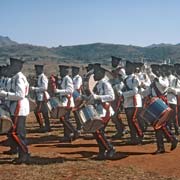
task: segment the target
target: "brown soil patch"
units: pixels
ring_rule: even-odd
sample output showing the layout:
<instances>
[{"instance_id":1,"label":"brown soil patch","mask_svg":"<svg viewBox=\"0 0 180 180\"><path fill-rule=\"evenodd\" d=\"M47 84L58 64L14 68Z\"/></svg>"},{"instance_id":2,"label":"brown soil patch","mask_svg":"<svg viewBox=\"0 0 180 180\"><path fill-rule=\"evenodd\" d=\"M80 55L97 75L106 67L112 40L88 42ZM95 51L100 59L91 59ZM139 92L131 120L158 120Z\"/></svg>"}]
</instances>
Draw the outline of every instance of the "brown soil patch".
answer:
<instances>
[{"instance_id":1,"label":"brown soil patch","mask_svg":"<svg viewBox=\"0 0 180 180\"><path fill-rule=\"evenodd\" d=\"M171 152L170 151L170 144L166 142L166 149L167 153L160 155L151 155L156 149L156 145L154 139L154 133L149 127L145 136L144 145L139 145L133 146L128 144L129 134L125 135L121 140L112 140L117 152L117 156L111 160L98 161L93 158L97 155L98 149L96 143L91 134L82 134L80 138L70 143L60 143L59 138L62 134L62 124L57 120L51 120L52 132L46 133L42 133L38 132L38 125L32 113L31 113L27 121L27 135L29 143L29 147L31 154L31 161L30 165L13 165L11 162L15 156L10 156L2 154L2 151L10 149L3 142L6 138L6 136L0 136L1 145L0 146L1 150L0 161L0 179L7 180L14 178L22 180L29 179L63 179L67 180L76 179L84 180L97 179L137 179L180 179L180 165L179 161L180 157L180 149L178 148ZM111 122L107 128L107 134L109 138L115 133L114 125Z\"/></svg>"}]
</instances>

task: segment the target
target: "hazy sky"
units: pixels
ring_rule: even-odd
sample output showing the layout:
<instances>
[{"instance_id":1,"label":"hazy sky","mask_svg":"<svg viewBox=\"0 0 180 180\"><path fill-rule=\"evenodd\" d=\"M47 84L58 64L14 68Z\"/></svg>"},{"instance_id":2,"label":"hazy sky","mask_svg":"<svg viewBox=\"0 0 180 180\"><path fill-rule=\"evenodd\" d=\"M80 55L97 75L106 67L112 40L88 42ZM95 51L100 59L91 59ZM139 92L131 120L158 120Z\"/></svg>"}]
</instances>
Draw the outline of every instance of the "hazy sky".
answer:
<instances>
[{"instance_id":1,"label":"hazy sky","mask_svg":"<svg viewBox=\"0 0 180 180\"><path fill-rule=\"evenodd\" d=\"M180 0L0 0L0 35L4 36L8 36L12 39L20 43L26 43L51 47L61 45L71 45L91 43L100 42L104 43L125 44L129 44L141 46L146 46L155 43L171 43L173 44L180 43Z\"/></svg>"}]
</instances>

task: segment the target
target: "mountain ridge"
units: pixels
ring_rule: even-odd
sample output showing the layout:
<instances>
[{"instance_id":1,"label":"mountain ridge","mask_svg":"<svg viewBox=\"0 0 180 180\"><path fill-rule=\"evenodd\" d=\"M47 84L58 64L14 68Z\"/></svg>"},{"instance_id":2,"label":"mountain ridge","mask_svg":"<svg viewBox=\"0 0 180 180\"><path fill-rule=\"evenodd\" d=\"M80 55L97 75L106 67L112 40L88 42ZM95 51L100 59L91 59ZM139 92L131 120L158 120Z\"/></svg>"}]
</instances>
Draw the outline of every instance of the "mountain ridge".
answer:
<instances>
[{"instance_id":1,"label":"mountain ridge","mask_svg":"<svg viewBox=\"0 0 180 180\"><path fill-rule=\"evenodd\" d=\"M86 44L78 45L64 46L60 45L56 47L49 48L44 46L40 46L28 44L21 44L11 40L9 37L0 36L0 59L4 59L11 56L22 57L27 61L46 60L54 60L58 62L70 62L68 61L75 62L83 63L96 62L101 62L104 64L109 64L111 56L115 56L120 57L126 60L139 61L162 62L167 59L171 59L173 63L176 62L180 62L180 44L169 44L163 43L157 44L153 44L149 46L143 47L132 45L115 44L109 43L99 43L101 42Z\"/></svg>"}]
</instances>

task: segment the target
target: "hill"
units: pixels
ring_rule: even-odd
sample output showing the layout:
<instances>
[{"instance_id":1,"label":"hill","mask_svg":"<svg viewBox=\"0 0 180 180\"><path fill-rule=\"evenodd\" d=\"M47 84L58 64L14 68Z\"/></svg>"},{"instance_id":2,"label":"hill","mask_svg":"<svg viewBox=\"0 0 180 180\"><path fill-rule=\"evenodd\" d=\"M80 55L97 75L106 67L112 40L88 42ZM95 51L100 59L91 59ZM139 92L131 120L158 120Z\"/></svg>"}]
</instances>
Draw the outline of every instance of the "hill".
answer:
<instances>
[{"instance_id":1,"label":"hill","mask_svg":"<svg viewBox=\"0 0 180 180\"><path fill-rule=\"evenodd\" d=\"M39 60L46 61L56 61L59 63L63 62L68 63L68 62L72 63L76 62L81 63L97 62L101 62L107 66L110 62L111 56L115 56L120 57L126 60L139 61L143 60L149 62L162 62L165 60L171 60L171 62L180 62L180 44L175 45L169 44L154 44L150 46L144 47L129 45L110 44L102 43L98 43L82 45L68 46L62 46L50 48L40 46L36 46L27 44L19 44L11 40L7 37L0 36L0 60L3 61L11 56L22 57L28 61L35 61Z\"/></svg>"},{"instance_id":2,"label":"hill","mask_svg":"<svg viewBox=\"0 0 180 180\"><path fill-rule=\"evenodd\" d=\"M0 36L0 47L9 46L13 45L17 45L18 43L14 41L13 41L8 37Z\"/></svg>"}]
</instances>

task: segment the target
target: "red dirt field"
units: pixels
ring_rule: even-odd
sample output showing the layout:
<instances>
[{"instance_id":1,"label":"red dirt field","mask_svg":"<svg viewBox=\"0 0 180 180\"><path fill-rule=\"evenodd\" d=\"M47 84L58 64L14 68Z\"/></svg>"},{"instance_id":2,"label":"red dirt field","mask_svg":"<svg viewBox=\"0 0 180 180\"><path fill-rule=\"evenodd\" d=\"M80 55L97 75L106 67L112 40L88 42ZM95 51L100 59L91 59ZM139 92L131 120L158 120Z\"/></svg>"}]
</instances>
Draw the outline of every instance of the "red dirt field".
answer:
<instances>
[{"instance_id":1,"label":"red dirt field","mask_svg":"<svg viewBox=\"0 0 180 180\"><path fill-rule=\"evenodd\" d=\"M12 159L16 157L15 155L11 156L2 154L3 151L9 149L3 141L6 140L6 136L0 136L0 178L1 180L17 179L22 180L31 179L35 180L44 179L87 180L97 179L98 180L106 180L119 179L123 180L128 179L140 179L144 180L149 179L163 179L169 180L173 179L175 180L180 179L180 149L178 146L174 151L170 152L170 144L166 142L166 149L167 153L159 155L151 155L156 149L153 131L149 128L145 134L144 143L143 145L137 145L133 146L128 144L129 134L125 135L121 140L113 140L113 143L116 149L117 155L111 160L107 160L99 161L94 158L97 155L98 149L97 145L91 134L81 134L80 138L70 143L60 143L59 138L62 134L62 124L57 120L51 120L52 131L48 133L42 133L38 132L38 125L32 113L28 116L27 123L27 135L31 156L30 165L14 165L11 163ZM109 138L115 133L114 125L110 122L106 130Z\"/></svg>"}]
</instances>

